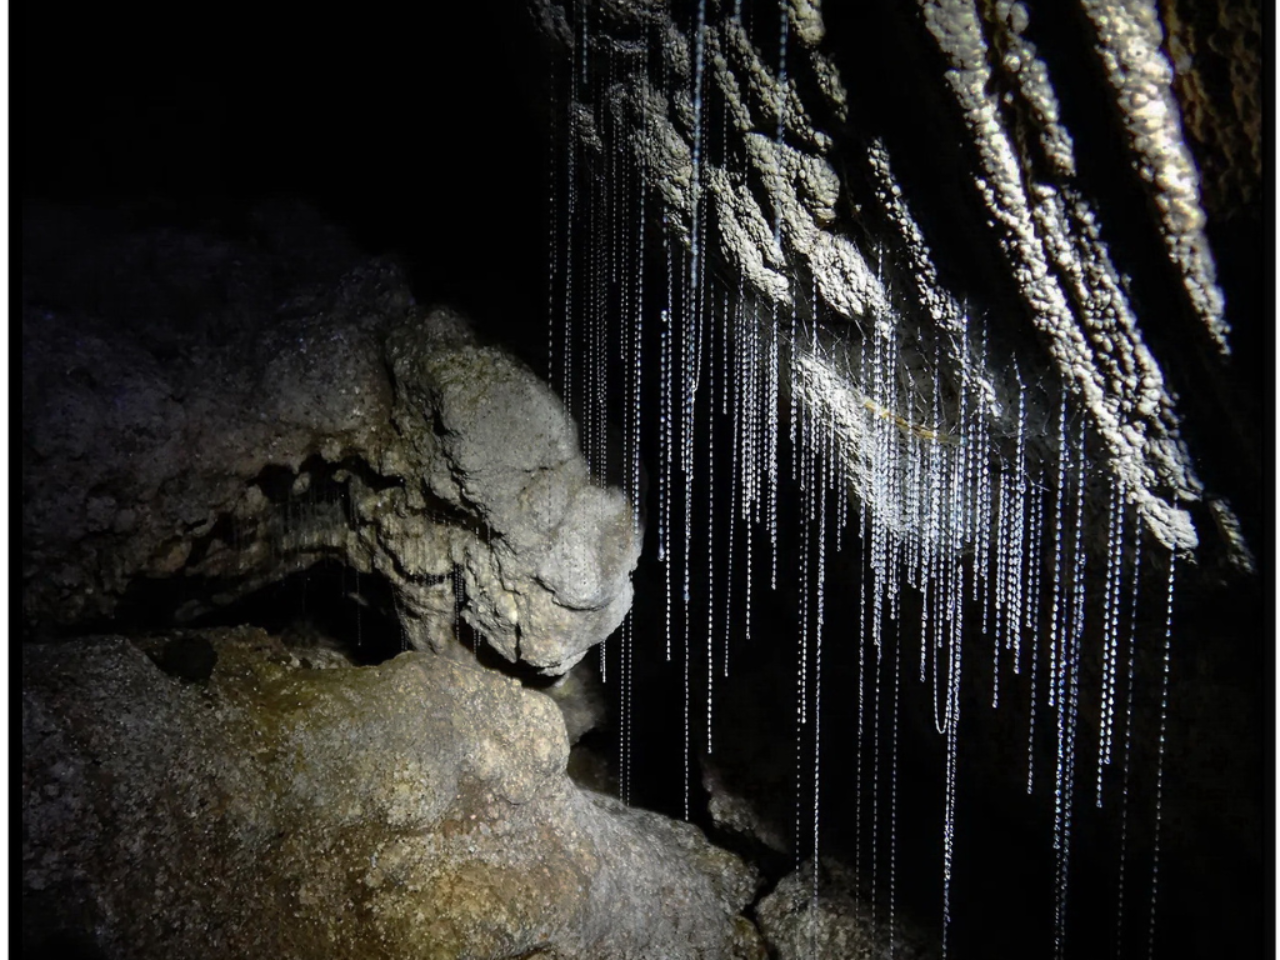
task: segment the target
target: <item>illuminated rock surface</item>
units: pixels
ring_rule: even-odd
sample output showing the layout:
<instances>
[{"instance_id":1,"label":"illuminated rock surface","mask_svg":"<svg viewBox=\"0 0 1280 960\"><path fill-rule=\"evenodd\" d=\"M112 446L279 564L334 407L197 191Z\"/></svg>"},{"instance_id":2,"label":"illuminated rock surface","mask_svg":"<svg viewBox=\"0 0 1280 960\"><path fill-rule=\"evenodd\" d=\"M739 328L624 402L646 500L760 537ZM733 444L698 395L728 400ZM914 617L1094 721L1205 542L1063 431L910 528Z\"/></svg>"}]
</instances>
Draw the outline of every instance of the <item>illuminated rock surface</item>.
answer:
<instances>
[{"instance_id":1,"label":"illuminated rock surface","mask_svg":"<svg viewBox=\"0 0 1280 960\"><path fill-rule=\"evenodd\" d=\"M753 896L757 876L740 859L709 844L698 830L575 788L564 772L569 747L559 712L549 698L466 661L411 651L379 666L356 668L334 659L314 667L261 631L242 629L155 637L139 644L115 637L28 646L24 657L22 843L25 946L93 944L98 955L135 957L214 956L446 958L473 957L753 957L754 931L734 918ZM214 661L200 680L165 673L148 655L170 666L176 645L207 647Z\"/></svg>"}]
</instances>

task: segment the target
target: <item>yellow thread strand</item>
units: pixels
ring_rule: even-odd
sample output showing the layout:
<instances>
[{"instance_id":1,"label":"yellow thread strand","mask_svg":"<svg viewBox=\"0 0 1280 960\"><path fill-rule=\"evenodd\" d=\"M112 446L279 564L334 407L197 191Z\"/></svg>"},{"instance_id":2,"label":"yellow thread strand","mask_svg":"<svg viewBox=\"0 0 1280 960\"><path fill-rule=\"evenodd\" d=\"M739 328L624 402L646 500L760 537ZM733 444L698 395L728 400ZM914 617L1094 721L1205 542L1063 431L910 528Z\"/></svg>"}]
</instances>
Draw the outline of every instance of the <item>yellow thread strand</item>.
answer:
<instances>
[{"instance_id":1,"label":"yellow thread strand","mask_svg":"<svg viewBox=\"0 0 1280 960\"><path fill-rule=\"evenodd\" d=\"M899 429L922 439L949 445L959 445L960 439L936 429L912 423L899 415L869 399L864 398L861 403L868 411L882 419L891 420Z\"/></svg>"}]
</instances>

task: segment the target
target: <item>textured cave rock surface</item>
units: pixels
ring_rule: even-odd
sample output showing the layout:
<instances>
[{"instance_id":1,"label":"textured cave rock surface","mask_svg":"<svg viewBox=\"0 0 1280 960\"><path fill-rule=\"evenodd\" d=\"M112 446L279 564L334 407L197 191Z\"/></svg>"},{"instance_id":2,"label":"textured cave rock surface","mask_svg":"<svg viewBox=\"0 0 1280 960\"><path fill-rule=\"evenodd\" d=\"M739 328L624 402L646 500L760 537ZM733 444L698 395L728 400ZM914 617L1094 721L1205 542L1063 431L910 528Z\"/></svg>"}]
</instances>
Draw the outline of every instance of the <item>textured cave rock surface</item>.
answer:
<instances>
[{"instance_id":1,"label":"textured cave rock surface","mask_svg":"<svg viewBox=\"0 0 1280 960\"><path fill-rule=\"evenodd\" d=\"M801 960L812 957L897 957L903 960L934 960L942 955L935 941L896 917L891 931L887 916L874 917L866 899L859 896L853 876L842 865L824 863L820 877L816 909L813 902L812 861L784 878L756 907L757 922L779 960Z\"/></svg>"},{"instance_id":2,"label":"textured cave rock surface","mask_svg":"<svg viewBox=\"0 0 1280 960\"><path fill-rule=\"evenodd\" d=\"M705 94L700 114L693 99L694 6L618 1L589 16L556 0L531 0L534 17L565 65L610 64L573 88L577 103L567 129L580 145L580 163L644 169L673 238L689 249L695 203L706 213L702 237L708 272L785 313L809 319L811 290L821 325L837 334L823 348L840 356L841 329L898 337L908 377L927 378L932 357L914 355L913 339L935 328L956 341L967 334L963 315L982 316L990 337L990 369L977 371L994 436L1011 441L1014 362L1027 381L1031 423L1050 424L1061 392L1090 425L1091 461L1125 487L1154 538L1191 556L1205 581L1231 581L1251 566L1249 543L1265 541L1259 397L1266 369L1258 350L1267 338L1255 236L1261 227L1259 26L1256 3L1231 11L1211 2L1118 5L1086 0L1034 10L1023 4L946 0L848 5L783 4L790 27L785 90L778 81L778 13L772 4L708 5ZM1027 467L1054 463L1053 439L1037 428L1028 439ZM703 119L702 187L692 187L693 131ZM1204 210L1197 189L1197 163L1205 169ZM1228 324L1234 351L1228 359L1220 350ZM944 382L958 374L946 358Z\"/></svg>"},{"instance_id":3,"label":"textured cave rock surface","mask_svg":"<svg viewBox=\"0 0 1280 960\"><path fill-rule=\"evenodd\" d=\"M882 320L906 334L952 322L957 302L986 316L997 362L986 374L1004 412L992 428L1008 442L1015 367L1037 388L1028 463L1055 463L1050 411L1067 383L1075 413L1093 423L1089 450L1102 472L1131 469L1149 496L1147 556L1158 558L1142 581L1137 646L1139 686L1128 865L1131 897L1144 898L1150 870L1163 605L1161 543L1182 545L1176 590L1164 783L1158 937L1193 954L1257 952L1266 911L1255 882L1265 870L1268 669L1267 584L1272 567L1266 432L1271 336L1258 238L1265 228L1259 6L1216 2L1015 4L963 2L784 4L789 21L787 110L776 147L778 5L707 3L703 165L706 269L724 283L809 318L808 292L817 289L822 324L867 338ZM534 15L566 74L590 57L592 81L562 85L579 99L566 135L578 137L580 163L645 168L674 246L691 247L695 5L616 1L591 10L557 0L531 0ZM716 703L719 740L703 779L710 818L722 829L772 851L794 834L795 729L765 718L758 706L793 702L795 616L780 613L752 632L768 638L735 662L733 683ZM1026 800L1028 703L1005 688L998 711L991 710L991 647L979 640L965 684L958 825L957 885L972 889L989 850L1041 845L1052 824L1053 754L1040 712L1036 792ZM1094 812L1102 619L1089 611L1082 666L1082 743L1072 858L1081 868L1067 932L1112 913L1120 829L1116 802ZM834 781L849 773L856 692L840 684L822 734L840 742L822 753L828 848L851 860L855 844ZM824 677L856 677L858 569L847 555L828 574L828 623L841 625L824 647ZM926 698L909 663L903 666L903 739L919 759L903 782L936 784L942 758ZM1012 907L995 897L963 931L982 950L973 922L1001 932L1053 898L1031 870L1008 881L1025 900ZM1129 41L1157 53L1126 78L1107 30L1127 20L1141 27ZM1093 522L1087 544L1090 595L1103 589L1106 524ZM1229 359L1212 343L1213 266L1231 327ZM941 807L908 799L915 828L941 832ZM1203 216L1184 196L1188 156L1199 171ZM1217 263L1183 273L1185 248L1208 247ZM1182 134L1155 144L1147 120L1180 120ZM1087 515L1103 517L1106 482L1091 483ZM1169 67L1169 90L1141 82ZM908 379L929 367L904 353ZM837 68L845 86L833 97L830 80Z\"/></svg>"},{"instance_id":4,"label":"textured cave rock surface","mask_svg":"<svg viewBox=\"0 0 1280 960\"><path fill-rule=\"evenodd\" d=\"M577 744L585 734L597 728L608 719L608 707L598 671L592 662L585 660L543 690L558 704L564 719L570 746Z\"/></svg>"},{"instance_id":5,"label":"textured cave rock surface","mask_svg":"<svg viewBox=\"0 0 1280 960\"><path fill-rule=\"evenodd\" d=\"M73 945L103 957L245 956L648 958L762 957L754 927L737 914L754 896L757 874L734 855L711 846L695 828L575 788L564 773L569 742L552 700L474 663L411 651L375 667L305 666L296 652L255 627L160 633L135 642L115 635L27 645L23 655L22 892L24 950ZM200 681L160 668L178 659L174 646L211 651L214 661Z\"/></svg>"},{"instance_id":6,"label":"textured cave rock surface","mask_svg":"<svg viewBox=\"0 0 1280 960\"><path fill-rule=\"evenodd\" d=\"M191 620L325 559L386 581L407 640L413 647L440 649L455 640L455 611L505 659L552 675L564 672L620 622L631 602L630 574L639 552L629 505L619 492L592 483L577 445L577 428L553 393L511 355L478 342L464 319L448 310L417 308L402 272L389 261L361 259L345 239L304 207L265 205L255 211L252 241L194 228L128 228L120 221L32 203L23 212L23 615L28 630L65 630L112 619Z\"/></svg>"},{"instance_id":7,"label":"textured cave rock surface","mask_svg":"<svg viewBox=\"0 0 1280 960\"><path fill-rule=\"evenodd\" d=\"M220 354L233 369L267 348L263 327L304 323L286 301L300 289L301 313L314 312L307 304L337 298L332 281L357 267L366 279L384 267L369 268L362 253L318 219L290 211L285 216L256 213L252 245L205 236L126 237L109 225L86 223L81 215L24 209L23 278L24 322L24 417L31 415L27 397L28 350L51 379L35 394L73 408L104 397L92 380L93 363L61 364L58 358L37 348L55 335L55 321L81 332L58 342L86 344L66 356L112 359L119 344L138 342L146 348L133 354L144 369L176 365L182 380L208 407L222 408L221 386L208 386L219 365L208 358ZM340 513L351 495L368 499L367 484L383 482L371 470L338 476L349 464L336 465L319 456L260 475L235 443L211 443L212 453L227 455L229 480L213 502L237 504L247 481L251 490L271 490L270 505L249 504L244 524L230 518L215 537L208 527L207 507L195 510L175 533L169 519L154 520L152 500L135 505L78 483L99 483L98 462L114 462L115 451L99 449L96 437L79 437L74 445L82 455L46 461L70 472L64 481L52 471L41 473L35 448L24 447L24 480L31 475L30 502L42 511L34 526L40 541L28 539L24 508L24 568L28 543L48 543L47 554L31 553L31 576L24 580L24 611L30 589L41 630L77 632L84 620L103 621L111 609L124 625L148 619L141 613L152 610L162 622L180 609L188 617L231 602L288 573L295 566L271 553L286 546L285 523L344 531L344 522L331 523L315 513ZM1184 125L1201 170L1205 205L1229 309L1240 308L1233 316L1233 357L1228 374L1205 363L1202 352L1188 346L1187 324L1170 289L1176 285L1141 257L1133 257L1134 281L1154 318L1153 342L1184 400L1185 434L1212 490L1223 490L1241 515L1255 550L1265 511L1257 480L1268 445L1261 438L1267 394L1261 375L1271 356L1264 323L1242 321L1255 297L1249 284L1258 277L1260 213L1261 123L1258 76L1257 5L1179 0L1160 5L1182 54L1172 49ZM1269 671L1256 669L1273 640L1249 621L1252 612L1261 608L1259 580L1248 580L1225 591L1194 593L1197 568L1185 564L1179 571L1189 589L1180 588L1180 617L1176 627L1165 804L1166 816L1160 923L1192 955L1256 955L1251 935L1267 911L1261 904L1264 825L1270 816L1266 782L1271 750L1257 732L1268 728ZM855 157L869 137L884 135L906 196L929 235L943 279L961 291L970 290L996 315L1018 316L1023 308L1008 276L1008 267L984 230L985 212L972 196L973 157L963 129L949 114L947 94L937 80L936 51L927 39L913 6L883 4L825 5L831 31L826 41L850 83L850 118L847 126L833 126L836 156ZM752 734L735 758L731 738L720 738L715 751L722 798L739 806L736 815L748 834L764 829L775 846L791 833L794 744L787 716L791 681L789 645L763 635L757 649L788 647L780 654L740 659L735 666L736 679L752 670L762 675L759 697L740 704L718 702L717 709L733 721L750 718L736 729ZM1030 814L1019 802L1025 745L1025 710L1006 702L998 715L989 711L989 690L975 689L965 707L969 727L961 763L971 763L986 788L973 802L961 804L961 840L972 830L974 815L989 808L995 825L980 836L996 840L1008 824L1025 822ZM435 583L415 581L411 573L380 570L404 605L399 614L415 644L446 642L452 634L452 592L445 581L457 564L459 542L466 557L486 536L479 514L449 515L445 560L429 576ZM364 181L389 180L388 169L400 172L401 182L384 184L383 204L400 210L423 190L422 156L403 150L391 169L385 153L367 147L404 123L399 103L381 88L367 96L348 109L348 115L366 117L365 107L377 103L378 123L363 136L346 138L352 145L342 155L349 167L362 157ZM112 169L142 170L136 189L152 189L151 180L173 183L184 171L181 164L216 160L217 153L204 147L221 142L221 133L207 120L181 151L157 152L154 138L116 158ZM281 108L274 104L260 110L272 149L265 151L256 136L248 153L279 155L278 166L302 169L318 155L307 126L326 127L334 111L328 99L311 115L281 127ZM495 222L506 223L508 206L496 211L481 204L489 192L456 190L461 204L487 212L470 212L465 232L470 261L491 263L487 287L497 291L513 269L506 256L489 256ZM188 395L159 393L146 401L155 407L149 419L125 418L124 444L167 457L160 436L176 402L185 405ZM139 545L116 573L98 559L120 560L119 524L126 534L134 523L154 527L136 542L177 543L176 557L192 546L176 577L166 575L163 557L156 565ZM377 564L377 549L343 531L340 545L318 545L312 535L294 537L300 557L342 557L342 563L367 572ZM1093 139L1082 151L1096 173L1094 184L1132 185L1135 175L1101 137ZM159 491L154 506L179 515L178 503L195 503L201 498L181 493L179 482L162 487L163 477L145 478L152 465L138 455L127 475L144 477L142 486ZM1133 233L1143 233L1148 212L1131 188L1110 228L1120 230L1114 246L1128 254ZM385 26L377 24L379 58L413 65L400 87L422 90L420 50L403 49L398 58L384 55ZM491 101L509 107L539 88L540 71L512 88L503 71ZM437 230L418 204L408 228L429 252L442 235L452 244L458 234ZM1147 605L1143 670L1154 677L1160 623L1155 601ZM1223 577L1214 566L1214 544L1204 533L1212 524L1202 512L1195 517L1205 554L1198 561L1206 583ZM148 382L148 375L130 375L108 398L116 410L141 409L141 399L128 397L128 384ZM931 756L914 771L927 786L921 793L938 796L939 757ZM490 136L460 137L452 144L477 161L492 149ZM857 182L868 175L846 158L841 176L852 170L851 189L866 207L875 185ZM72 174L90 172L101 185L100 156L69 142L62 153L93 157ZM246 565L229 573L226 559L201 572L202 556L221 551L241 554ZM357 318L345 335L368 342L383 321ZM173 668L198 677L204 668L199 644ZM928 808L928 819L914 821L916 829L936 839L941 830L940 813ZM519 185L505 194L509 198L533 196L539 186L509 175L501 181ZM115 118L95 118L96 138L108 143L115 133ZM959 855L956 869L962 869L985 856L979 842ZM912 721L924 741L932 743L931 717L917 714ZM1034 7L1032 29L1051 35L1041 14L1054 6ZM406 302L399 277L388 296L399 312ZM451 117L472 111L489 118L492 105L454 107ZM58 127L79 131L81 124L67 124L64 112L50 111ZM1145 856L1150 837L1140 832L1129 840ZM1149 868L1149 860L1131 860L1131 878ZM1148 815L1152 800L1150 786L1136 801ZM1019 834L1029 843L1044 844L1046 832ZM332 168L315 174L325 185L337 178ZM262 397L272 396L272 383L251 386ZM473 34L489 40L489 24L477 24ZM926 859L936 888L938 857ZM760 126L767 139L772 136L772 120L766 116ZM845 722L841 738L846 751L853 726ZM453 41L444 29L432 41L443 46ZM631 4L609 3L599 9L629 11ZM687 128L690 112L686 101L677 117ZM852 583L853 573L846 568L832 577ZM1037 786L1036 803L1045 803L1045 780ZM983 8L1009 14L1009 4L992 4ZM240 108L262 96L256 78L250 98ZM353 441L364 456L372 444L357 438ZM405 31L406 43L418 44L418 31ZM324 89L353 83L345 74ZM789 641L794 624L777 620ZM278 41L281 49L295 47L293 36ZM847 808L823 824L847 820ZM541 239L545 224L525 228ZM324 383L322 393L329 393L342 379ZM300 488L290 507L290 480ZM118 427L106 422L105 435L115 437ZM1149 771L1155 761L1149 752L1141 758ZM845 836L827 846L850 848ZM837 212L841 223L848 215L842 200ZM152 70L144 56L138 56L139 69ZM1114 833L1101 835L1101 842L1116 843ZM308 70L298 71L311 84L316 77ZM86 419L105 417L104 410L93 410ZM539 280L544 265L537 262L532 271ZM899 287L912 283L912 277L898 277ZM49 225L54 215L64 217L62 225ZM365 553L373 555L366 566L359 566ZM260 446L268 428L252 440ZM58 32L58 51L68 39ZM29 329L34 332L32 348L26 344ZM1098 896L1107 896L1114 887L1104 886ZM1149 819L1134 829L1149 831ZM775 779L760 784L761 772ZM422 113L417 101L408 113ZM329 659L308 654L308 662ZM1037 900L1039 910L1052 894ZM399 496L395 482L386 489ZM312 505L308 491L319 491ZM995 385L1007 394L1008 382ZM41 222L49 227L41 241ZM902 783L913 782L904 769ZM926 915L936 925L937 911ZM1034 935L1044 935L1043 922Z\"/></svg>"}]
</instances>

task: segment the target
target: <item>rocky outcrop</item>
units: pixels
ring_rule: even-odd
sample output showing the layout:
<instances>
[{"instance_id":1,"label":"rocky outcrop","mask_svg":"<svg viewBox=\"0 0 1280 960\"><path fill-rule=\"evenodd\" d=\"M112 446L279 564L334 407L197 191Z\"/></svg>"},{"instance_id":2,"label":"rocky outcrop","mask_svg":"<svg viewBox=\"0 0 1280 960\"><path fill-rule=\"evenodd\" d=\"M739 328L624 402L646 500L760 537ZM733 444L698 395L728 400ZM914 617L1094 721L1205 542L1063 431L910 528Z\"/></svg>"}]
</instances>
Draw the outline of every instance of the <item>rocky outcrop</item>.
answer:
<instances>
[{"instance_id":1,"label":"rocky outcrop","mask_svg":"<svg viewBox=\"0 0 1280 960\"><path fill-rule=\"evenodd\" d=\"M853 493L887 516L903 511L880 502L862 452L877 418L927 438L973 414L996 442L1013 447L1020 402L1037 428L1018 452L1032 475L1058 460L1046 437L1061 398L1091 427L1092 458L1136 507L1148 532L1168 547L1248 572L1252 562L1239 510L1253 512L1252 491L1189 450L1186 432L1205 432L1193 442L1216 445L1221 423L1246 421L1253 402L1228 371L1230 328L1257 323L1248 299L1226 300L1211 247L1197 167L1178 118L1183 96L1195 138L1216 151L1237 192L1256 186L1256 12L1215 17L1212 4L1163 4L1179 59L1177 84L1156 5L1082 2L1030 15L1026 4L925 0L916 5L872 4L848 11L795 0L764 19L735 7L681 16L660 5L620 0L589 25L561 0L531 0L540 29L582 73L608 63L607 79L570 88L565 122L583 164L626 164L661 211L669 239L688 249L693 278L710 268L729 274L767 316L790 317L790 388L836 429ZM1230 51L1231 80L1206 92L1188 51L1200 44ZM878 394L864 344L888 353L907 385L901 396ZM1241 440L1226 459L1252 458L1257 439ZM1072 65L1096 60L1100 76L1085 81ZM797 322L823 330L826 338L794 336ZM1139 285L1159 289L1159 305L1134 293ZM929 409L930 379L940 376L944 388ZM1203 404L1179 403L1179 394L1205 396ZM1214 126L1226 124L1233 135L1215 138ZM1219 105L1206 123L1205 100Z\"/></svg>"},{"instance_id":2,"label":"rocky outcrop","mask_svg":"<svg viewBox=\"0 0 1280 960\"><path fill-rule=\"evenodd\" d=\"M782 879L771 893L757 904L756 916L767 941L780 960L788 960L812 957L896 957L905 960L932 960L942 954L937 945L897 917L891 927L885 915L876 916L866 899L860 898L850 872L837 863L824 862L816 902L812 882L812 861Z\"/></svg>"},{"instance_id":3,"label":"rocky outcrop","mask_svg":"<svg viewBox=\"0 0 1280 960\"><path fill-rule=\"evenodd\" d=\"M117 637L28 645L23 659L22 886L25 947L77 943L106 957L238 956L663 958L751 956L753 927L737 915L755 893L756 875L734 856L710 846L697 829L575 789L563 772L569 746L558 710L550 698L467 661L411 651L377 667L313 669L262 630L243 629L171 635L136 643ZM173 667L195 659L209 665L194 674Z\"/></svg>"},{"instance_id":4,"label":"rocky outcrop","mask_svg":"<svg viewBox=\"0 0 1280 960\"><path fill-rule=\"evenodd\" d=\"M357 264L337 283L320 268L303 283L269 283L270 260L250 246L166 231L115 250L108 241L68 260L68 275L91 274L107 293L93 298L34 276L23 310L23 610L27 626L39 630L106 622L131 604L146 607L150 622L191 619L328 558L387 581L409 646L439 649L455 640L459 615L504 658L547 673L563 673L618 625L631 601L630 573L640 552L630 506L620 492L593 483L578 448L576 426L552 391L509 354L478 342L461 316L418 308L400 271L386 260ZM163 264L163 276L149 276L135 264L141 245ZM34 248L51 213L33 210L28 217ZM128 280L112 286L113 262Z\"/></svg>"},{"instance_id":5,"label":"rocky outcrop","mask_svg":"<svg viewBox=\"0 0 1280 960\"><path fill-rule=\"evenodd\" d=\"M511 662L519 659L551 672L562 673L622 621L631 602L630 574L640 554L629 505L621 493L593 484L578 449L576 426L548 387L499 349L478 346L457 317L436 312L425 327L401 326L388 337L387 358L395 385L396 403L392 416L413 472L417 467L430 495L473 522L475 534L462 549L468 620ZM415 544L403 542L397 554L416 550ZM384 539L398 539L392 523Z\"/></svg>"},{"instance_id":6,"label":"rocky outcrop","mask_svg":"<svg viewBox=\"0 0 1280 960\"><path fill-rule=\"evenodd\" d=\"M23 663L23 938L27 952L70 948L100 956L709 957L762 955L754 926L738 914L756 892L755 872L690 827L577 788L566 773L569 716L574 739L599 721L603 708L582 670L553 687L557 702L479 664L494 658L462 647L474 635L520 673L565 674L626 615L640 539L630 502L592 478L578 449L577 427L554 394L506 350L483 343L455 311L419 308L395 263L363 257L307 224L306 211L263 208L253 243L191 229L120 230L84 215L34 206L27 210L23 326L23 611L26 636L92 636L25 645ZM312 622L292 623L289 647L255 627L176 630L324 563L340 565L359 604L380 604L411 650L382 665L353 668L351 640ZM272 254L271 232L287 234L288 260Z\"/></svg>"}]
</instances>

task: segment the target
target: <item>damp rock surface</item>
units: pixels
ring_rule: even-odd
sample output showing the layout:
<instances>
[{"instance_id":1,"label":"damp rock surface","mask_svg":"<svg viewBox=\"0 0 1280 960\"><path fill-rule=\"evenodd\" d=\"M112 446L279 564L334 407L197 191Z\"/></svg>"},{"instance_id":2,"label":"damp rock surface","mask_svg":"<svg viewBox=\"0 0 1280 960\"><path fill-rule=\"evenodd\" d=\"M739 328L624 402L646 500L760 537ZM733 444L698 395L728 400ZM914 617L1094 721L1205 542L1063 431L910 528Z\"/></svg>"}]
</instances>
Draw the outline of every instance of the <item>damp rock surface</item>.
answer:
<instances>
[{"instance_id":1,"label":"damp rock surface","mask_svg":"<svg viewBox=\"0 0 1280 960\"><path fill-rule=\"evenodd\" d=\"M935 960L942 955L938 945L899 920L891 928L882 914L877 918L866 899L859 897L851 873L839 864L823 862L816 904L813 896L812 861L783 878L771 893L756 906L756 916L767 943L779 960L799 960L810 957L880 958L895 957L901 960Z\"/></svg>"},{"instance_id":2,"label":"damp rock surface","mask_svg":"<svg viewBox=\"0 0 1280 960\"><path fill-rule=\"evenodd\" d=\"M473 664L413 651L377 667L307 669L293 652L259 629L201 632L217 656L210 676L198 681L167 673L157 664L171 638L134 642L117 636L27 645L23 663L22 884L24 948L77 942L105 957L464 957L655 958L760 956L754 928L738 914L755 895L757 875L737 857L710 845L696 828L576 789L564 773L569 744L558 710L550 698Z\"/></svg>"},{"instance_id":3,"label":"damp rock surface","mask_svg":"<svg viewBox=\"0 0 1280 960\"><path fill-rule=\"evenodd\" d=\"M640 552L630 505L620 492L593 483L578 447L577 427L555 394L516 358L478 341L465 318L450 310L418 307L402 271L392 260L363 258L321 236L310 243L328 255L298 256L290 271L270 249L192 228L139 229L78 220L74 211L33 205L23 212L31 253L23 262L23 621L36 632L67 632L116 621L189 622L326 559L387 582L408 645L437 650L457 642L459 620L480 634L505 659L548 674L562 674L620 623L631 601L630 573ZM62 271L78 282L60 285L49 271L49 237L69 234L66 220L82 229L63 255ZM304 211L263 207L261 232L268 237L308 223Z\"/></svg>"}]
</instances>

